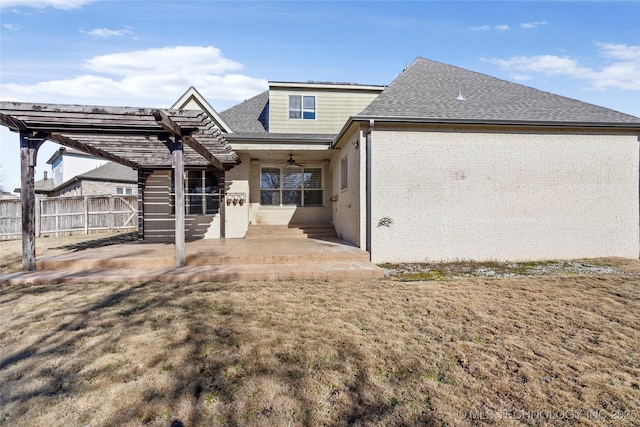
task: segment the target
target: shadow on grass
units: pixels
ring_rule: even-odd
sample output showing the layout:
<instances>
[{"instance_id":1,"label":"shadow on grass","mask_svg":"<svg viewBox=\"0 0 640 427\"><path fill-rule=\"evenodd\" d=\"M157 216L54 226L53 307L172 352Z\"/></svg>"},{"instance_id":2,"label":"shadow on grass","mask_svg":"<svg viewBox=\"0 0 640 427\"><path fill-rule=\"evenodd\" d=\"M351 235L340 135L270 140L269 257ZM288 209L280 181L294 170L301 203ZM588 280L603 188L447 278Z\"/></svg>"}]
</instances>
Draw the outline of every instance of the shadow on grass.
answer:
<instances>
[{"instance_id":1,"label":"shadow on grass","mask_svg":"<svg viewBox=\"0 0 640 427\"><path fill-rule=\"evenodd\" d=\"M36 296L47 300L28 309L24 318L11 318L11 331L0 329L0 338L12 348L0 359L0 378L5 385L0 393L0 422L9 425L28 425L45 410L51 412L51 419L66 425L83 425L89 423L100 426L129 425L167 426L244 425L307 425L328 424L317 414L318 400L309 387L311 377L318 374L308 363L313 358L305 348L286 349L282 346L263 348L255 342L257 332L249 333L249 326L260 328L256 314L235 306L219 294L225 285L141 283L106 285L100 297L82 297L83 287L100 285L72 285L5 289L0 297L0 310L7 310L9 304L27 303ZM358 344L345 333L336 349L337 359L330 368L319 366L319 371L336 372L349 380L339 389L331 387L322 397L331 411L329 425L440 425L428 412L399 412L398 400L388 399L371 378ZM82 401L73 417L66 413L62 403ZM28 330L34 339L15 344L20 330ZM101 396L119 396L116 401L103 400ZM267 396L269 387L279 390ZM160 342L159 348L154 347L154 339Z\"/></svg>"},{"instance_id":2,"label":"shadow on grass","mask_svg":"<svg viewBox=\"0 0 640 427\"><path fill-rule=\"evenodd\" d=\"M75 243L60 246L52 249L65 250L75 252L89 249L121 244L123 243L137 241L138 239L138 235L136 231L131 233L123 233L103 238L99 238Z\"/></svg>"}]
</instances>

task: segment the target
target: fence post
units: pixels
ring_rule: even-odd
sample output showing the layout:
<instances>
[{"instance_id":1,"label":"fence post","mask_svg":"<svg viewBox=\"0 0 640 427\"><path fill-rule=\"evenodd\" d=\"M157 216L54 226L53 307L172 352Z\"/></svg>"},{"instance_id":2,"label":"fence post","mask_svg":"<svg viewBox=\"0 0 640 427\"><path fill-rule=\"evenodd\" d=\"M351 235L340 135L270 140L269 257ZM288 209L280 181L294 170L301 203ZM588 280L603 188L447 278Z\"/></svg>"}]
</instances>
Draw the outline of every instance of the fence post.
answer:
<instances>
[{"instance_id":1,"label":"fence post","mask_svg":"<svg viewBox=\"0 0 640 427\"><path fill-rule=\"evenodd\" d=\"M84 233L85 235L89 234L89 209L88 196L84 196L83 200L84 214Z\"/></svg>"},{"instance_id":2,"label":"fence post","mask_svg":"<svg viewBox=\"0 0 640 427\"><path fill-rule=\"evenodd\" d=\"M59 216L60 200L56 199L54 203L54 207L55 207L54 211L55 217L55 236L59 236L59 232L60 226L59 227L60 214Z\"/></svg>"},{"instance_id":3,"label":"fence post","mask_svg":"<svg viewBox=\"0 0 640 427\"><path fill-rule=\"evenodd\" d=\"M114 229L116 224L115 203L115 196L111 195L109 197L110 214L111 212L110 219L110 230Z\"/></svg>"},{"instance_id":4,"label":"fence post","mask_svg":"<svg viewBox=\"0 0 640 427\"><path fill-rule=\"evenodd\" d=\"M38 198L36 198L35 205L35 233L37 237L41 237L41 210L42 200Z\"/></svg>"}]
</instances>

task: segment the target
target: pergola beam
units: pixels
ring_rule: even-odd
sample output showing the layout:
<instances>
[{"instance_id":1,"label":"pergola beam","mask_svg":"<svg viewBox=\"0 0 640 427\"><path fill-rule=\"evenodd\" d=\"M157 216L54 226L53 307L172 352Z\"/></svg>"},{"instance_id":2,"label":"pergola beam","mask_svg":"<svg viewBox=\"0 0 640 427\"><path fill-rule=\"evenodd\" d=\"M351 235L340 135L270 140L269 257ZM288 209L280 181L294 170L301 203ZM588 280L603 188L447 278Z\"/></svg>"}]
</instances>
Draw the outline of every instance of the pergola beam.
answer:
<instances>
[{"instance_id":1,"label":"pergola beam","mask_svg":"<svg viewBox=\"0 0 640 427\"><path fill-rule=\"evenodd\" d=\"M156 110L152 113L158 125L173 136L180 138L184 136L188 136L197 131L199 128L195 127L184 128L177 123L164 112L160 110Z\"/></svg>"},{"instance_id":2,"label":"pergola beam","mask_svg":"<svg viewBox=\"0 0 640 427\"><path fill-rule=\"evenodd\" d=\"M72 147L84 152L116 162L130 167L133 169L140 169L141 165L138 163L123 157L117 156L109 152L99 149L66 136L58 134L52 134L49 139L52 141L57 142L63 145Z\"/></svg>"},{"instance_id":3,"label":"pergola beam","mask_svg":"<svg viewBox=\"0 0 640 427\"><path fill-rule=\"evenodd\" d=\"M226 170L225 166L208 150L201 144L197 140L190 136L183 137L184 144L185 143L197 153L206 159L210 163L219 170Z\"/></svg>"}]
</instances>

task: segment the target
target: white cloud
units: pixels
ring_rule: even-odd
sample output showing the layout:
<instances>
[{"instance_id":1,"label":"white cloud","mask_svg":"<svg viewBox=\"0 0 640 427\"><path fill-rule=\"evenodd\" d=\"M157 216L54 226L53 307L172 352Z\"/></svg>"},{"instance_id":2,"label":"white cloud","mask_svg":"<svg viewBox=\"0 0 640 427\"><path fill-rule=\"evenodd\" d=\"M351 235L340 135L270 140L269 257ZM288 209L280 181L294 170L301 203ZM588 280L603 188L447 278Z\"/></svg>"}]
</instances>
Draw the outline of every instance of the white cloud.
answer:
<instances>
[{"instance_id":1,"label":"white cloud","mask_svg":"<svg viewBox=\"0 0 640 427\"><path fill-rule=\"evenodd\" d=\"M640 46L631 46L623 44L618 44L596 43L596 46L600 47L604 57L615 59L636 61L640 61Z\"/></svg>"},{"instance_id":2,"label":"white cloud","mask_svg":"<svg viewBox=\"0 0 640 427\"><path fill-rule=\"evenodd\" d=\"M509 30L509 25L503 24L499 25L484 25L471 27L472 32L473 31L488 31L492 30L505 31Z\"/></svg>"},{"instance_id":3,"label":"white cloud","mask_svg":"<svg viewBox=\"0 0 640 427\"><path fill-rule=\"evenodd\" d=\"M241 64L223 57L219 49L212 46L174 46L97 56L86 61L85 68L101 73L120 75L147 74L163 74L168 72L187 75L196 73L205 74L219 74L229 71L236 71L242 68Z\"/></svg>"},{"instance_id":4,"label":"white cloud","mask_svg":"<svg viewBox=\"0 0 640 427\"><path fill-rule=\"evenodd\" d=\"M0 3L0 8L18 7L20 6L37 8L40 9L48 7L54 7L52 8L67 10L80 8L86 4L93 2L94 0L3 0Z\"/></svg>"},{"instance_id":5,"label":"white cloud","mask_svg":"<svg viewBox=\"0 0 640 427\"><path fill-rule=\"evenodd\" d=\"M83 33L95 37L101 38L120 37L120 36L133 35L132 31L128 29L122 29L116 30L104 28L97 28L87 31L80 30Z\"/></svg>"},{"instance_id":6,"label":"white cloud","mask_svg":"<svg viewBox=\"0 0 640 427\"><path fill-rule=\"evenodd\" d=\"M616 88L626 90L640 90L640 46L633 46L622 44L613 44L597 43L602 57L607 60L605 64L598 68L588 67L580 64L577 59L552 55L526 56L517 56L506 59L491 58L482 60L499 66L500 68L518 73L538 73L547 76L563 76L588 81L592 89Z\"/></svg>"},{"instance_id":7,"label":"white cloud","mask_svg":"<svg viewBox=\"0 0 640 427\"><path fill-rule=\"evenodd\" d=\"M62 103L70 103L159 107L170 107L190 86L194 86L218 109L223 109L237 102L251 97L267 88L267 80L246 76L236 72L242 69L241 63L225 58L216 47L186 46L176 46L97 56L86 60L84 66L88 73L66 79L44 81L31 84L1 83L0 89L5 100Z\"/></svg>"},{"instance_id":8,"label":"white cloud","mask_svg":"<svg viewBox=\"0 0 640 427\"><path fill-rule=\"evenodd\" d=\"M20 25L14 24L10 24L2 24L2 27L8 30L13 31L17 31L21 28Z\"/></svg>"},{"instance_id":9,"label":"white cloud","mask_svg":"<svg viewBox=\"0 0 640 427\"><path fill-rule=\"evenodd\" d=\"M535 21L537 22L521 23L520 26L521 28L528 29L532 29L549 24L545 21Z\"/></svg>"}]
</instances>

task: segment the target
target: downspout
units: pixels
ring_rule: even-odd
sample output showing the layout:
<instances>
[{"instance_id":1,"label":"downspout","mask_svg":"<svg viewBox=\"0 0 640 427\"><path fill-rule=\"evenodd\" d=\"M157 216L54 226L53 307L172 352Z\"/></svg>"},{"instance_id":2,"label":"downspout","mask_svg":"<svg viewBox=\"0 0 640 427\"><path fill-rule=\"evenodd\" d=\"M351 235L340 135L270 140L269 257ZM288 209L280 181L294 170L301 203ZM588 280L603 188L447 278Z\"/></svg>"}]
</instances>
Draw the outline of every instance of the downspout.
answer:
<instances>
[{"instance_id":1,"label":"downspout","mask_svg":"<svg viewBox=\"0 0 640 427\"><path fill-rule=\"evenodd\" d=\"M372 165L371 138L371 133L374 127L374 119L369 119L369 128L365 131L366 143L365 145L366 149L366 250L369 254L371 260L372 230L372 188L371 190L372 182L372 170L371 163Z\"/></svg>"}]
</instances>

